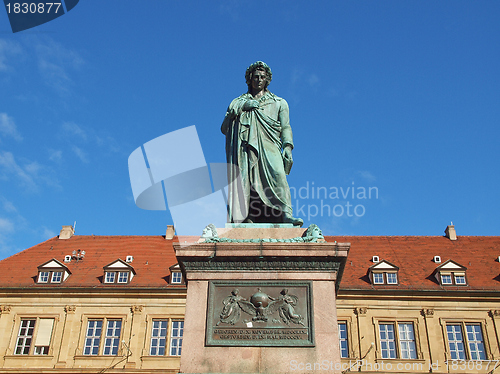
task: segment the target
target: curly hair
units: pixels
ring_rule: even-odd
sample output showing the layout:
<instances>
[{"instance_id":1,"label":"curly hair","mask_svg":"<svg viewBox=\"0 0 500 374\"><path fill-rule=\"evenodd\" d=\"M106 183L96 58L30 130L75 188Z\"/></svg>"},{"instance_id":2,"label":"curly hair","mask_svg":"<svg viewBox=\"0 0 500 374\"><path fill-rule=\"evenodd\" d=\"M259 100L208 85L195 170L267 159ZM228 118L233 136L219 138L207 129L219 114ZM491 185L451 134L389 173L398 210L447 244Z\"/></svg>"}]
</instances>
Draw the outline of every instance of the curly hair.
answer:
<instances>
[{"instance_id":1,"label":"curly hair","mask_svg":"<svg viewBox=\"0 0 500 374\"><path fill-rule=\"evenodd\" d=\"M257 70L261 70L265 71L266 75L266 90L272 79L272 74L271 69L266 63L261 61L257 61L249 66L246 70L245 77L247 86L250 92L251 88L251 83L254 71Z\"/></svg>"}]
</instances>

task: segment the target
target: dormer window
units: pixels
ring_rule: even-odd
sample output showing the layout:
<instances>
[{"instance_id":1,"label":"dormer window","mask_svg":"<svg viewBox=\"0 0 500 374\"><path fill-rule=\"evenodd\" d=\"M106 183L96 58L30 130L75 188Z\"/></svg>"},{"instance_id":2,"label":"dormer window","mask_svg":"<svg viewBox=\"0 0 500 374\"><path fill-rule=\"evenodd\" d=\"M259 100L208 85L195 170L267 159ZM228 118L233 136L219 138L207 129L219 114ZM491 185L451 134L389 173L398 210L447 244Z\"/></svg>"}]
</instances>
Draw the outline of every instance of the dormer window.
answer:
<instances>
[{"instance_id":1,"label":"dormer window","mask_svg":"<svg viewBox=\"0 0 500 374\"><path fill-rule=\"evenodd\" d=\"M387 284L398 284L397 273L386 273Z\"/></svg>"},{"instance_id":2,"label":"dormer window","mask_svg":"<svg viewBox=\"0 0 500 374\"><path fill-rule=\"evenodd\" d=\"M119 259L105 266L104 267L104 284L126 284L130 282L135 275L135 271L131 265L120 259Z\"/></svg>"},{"instance_id":3,"label":"dormer window","mask_svg":"<svg viewBox=\"0 0 500 374\"><path fill-rule=\"evenodd\" d=\"M467 286L466 272L467 268L451 260L448 260L441 265L437 267L435 272L435 276L439 283L443 286Z\"/></svg>"},{"instance_id":4,"label":"dormer window","mask_svg":"<svg viewBox=\"0 0 500 374\"><path fill-rule=\"evenodd\" d=\"M172 284L181 284L182 282L182 273L180 272L172 272Z\"/></svg>"},{"instance_id":5,"label":"dormer window","mask_svg":"<svg viewBox=\"0 0 500 374\"><path fill-rule=\"evenodd\" d=\"M184 284L184 280L182 274L179 264L175 264L169 268L171 274L170 275L170 284L178 284L176 285Z\"/></svg>"},{"instance_id":6,"label":"dormer window","mask_svg":"<svg viewBox=\"0 0 500 374\"><path fill-rule=\"evenodd\" d=\"M446 285L447 284L453 284L452 282L452 278L451 274L441 274L441 283Z\"/></svg>"},{"instance_id":7,"label":"dormer window","mask_svg":"<svg viewBox=\"0 0 500 374\"><path fill-rule=\"evenodd\" d=\"M56 259L52 259L38 267L38 271L37 284L59 284L63 282L68 278L71 273L68 268Z\"/></svg>"},{"instance_id":8,"label":"dormer window","mask_svg":"<svg viewBox=\"0 0 500 374\"><path fill-rule=\"evenodd\" d=\"M128 283L129 273L128 271L123 271L125 272L118 272L118 283Z\"/></svg>"},{"instance_id":9,"label":"dormer window","mask_svg":"<svg viewBox=\"0 0 500 374\"><path fill-rule=\"evenodd\" d=\"M399 268L385 260L381 260L369 268L369 276L373 285L398 285L398 272Z\"/></svg>"},{"instance_id":10,"label":"dormer window","mask_svg":"<svg viewBox=\"0 0 500 374\"><path fill-rule=\"evenodd\" d=\"M62 277L63 272L61 271L53 271L52 274L51 283L61 283Z\"/></svg>"},{"instance_id":11,"label":"dormer window","mask_svg":"<svg viewBox=\"0 0 500 374\"><path fill-rule=\"evenodd\" d=\"M382 273L374 273L373 276L373 283L376 284L384 284L384 274Z\"/></svg>"},{"instance_id":12,"label":"dormer window","mask_svg":"<svg viewBox=\"0 0 500 374\"><path fill-rule=\"evenodd\" d=\"M105 275L105 283L115 283L115 280L116 272L106 272Z\"/></svg>"},{"instance_id":13,"label":"dormer window","mask_svg":"<svg viewBox=\"0 0 500 374\"><path fill-rule=\"evenodd\" d=\"M48 283L50 272L42 271L40 273L39 271L38 282L39 283Z\"/></svg>"}]
</instances>

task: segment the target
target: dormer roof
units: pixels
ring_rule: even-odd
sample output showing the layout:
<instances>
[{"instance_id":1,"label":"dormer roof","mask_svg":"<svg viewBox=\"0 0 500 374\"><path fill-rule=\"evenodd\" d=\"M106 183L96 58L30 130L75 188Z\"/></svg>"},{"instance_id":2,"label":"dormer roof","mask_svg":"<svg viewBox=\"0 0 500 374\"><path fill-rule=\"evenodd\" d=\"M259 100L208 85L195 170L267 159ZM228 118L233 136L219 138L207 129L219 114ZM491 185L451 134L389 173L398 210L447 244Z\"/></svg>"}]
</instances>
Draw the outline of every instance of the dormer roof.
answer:
<instances>
[{"instance_id":1,"label":"dormer roof","mask_svg":"<svg viewBox=\"0 0 500 374\"><path fill-rule=\"evenodd\" d=\"M400 268L386 260L382 260L377 263L369 267L369 270L372 271L376 270L383 271L391 270L394 271L398 271L399 269Z\"/></svg>"},{"instance_id":2,"label":"dormer roof","mask_svg":"<svg viewBox=\"0 0 500 374\"><path fill-rule=\"evenodd\" d=\"M437 267L436 266L436 271L451 271L449 272L458 271L464 272L468 269L467 268L450 259L446 261Z\"/></svg>"},{"instance_id":3,"label":"dormer roof","mask_svg":"<svg viewBox=\"0 0 500 374\"><path fill-rule=\"evenodd\" d=\"M69 275L72 272L68 269L69 268L59 261L54 258L42 264L37 267L39 271L60 269L64 271L68 272Z\"/></svg>"},{"instance_id":4,"label":"dormer roof","mask_svg":"<svg viewBox=\"0 0 500 374\"><path fill-rule=\"evenodd\" d=\"M106 271L112 270L117 271L122 271L127 270L131 271L135 276L137 274L136 273L134 269L131 265L120 259L118 259L104 266L103 269Z\"/></svg>"}]
</instances>

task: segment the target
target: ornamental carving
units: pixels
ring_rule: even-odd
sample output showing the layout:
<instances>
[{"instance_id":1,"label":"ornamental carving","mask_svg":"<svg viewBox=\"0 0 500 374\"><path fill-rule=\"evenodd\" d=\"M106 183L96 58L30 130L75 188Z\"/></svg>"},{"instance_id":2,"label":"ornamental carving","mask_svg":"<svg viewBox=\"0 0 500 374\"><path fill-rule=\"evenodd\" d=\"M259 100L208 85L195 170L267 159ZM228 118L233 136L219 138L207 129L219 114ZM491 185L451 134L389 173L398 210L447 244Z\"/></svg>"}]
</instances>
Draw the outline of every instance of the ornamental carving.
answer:
<instances>
[{"instance_id":1,"label":"ornamental carving","mask_svg":"<svg viewBox=\"0 0 500 374\"><path fill-rule=\"evenodd\" d=\"M131 308L132 313L135 314L142 313L143 309L144 306L142 305L133 305Z\"/></svg>"},{"instance_id":2,"label":"ornamental carving","mask_svg":"<svg viewBox=\"0 0 500 374\"><path fill-rule=\"evenodd\" d=\"M75 313L76 309L76 306L74 305L66 305L64 308L65 312L69 314L71 313L71 314Z\"/></svg>"},{"instance_id":3,"label":"ornamental carving","mask_svg":"<svg viewBox=\"0 0 500 374\"><path fill-rule=\"evenodd\" d=\"M365 316L367 312L367 307L356 307L354 311L355 311L355 313L359 316Z\"/></svg>"},{"instance_id":4,"label":"ornamental carving","mask_svg":"<svg viewBox=\"0 0 500 374\"><path fill-rule=\"evenodd\" d=\"M261 270L265 271L282 270L319 271L338 271L340 266L339 262L334 260L312 261L285 261L269 259L270 260L252 261L222 261L215 259L211 261L183 261L186 270L239 270L248 271Z\"/></svg>"},{"instance_id":5,"label":"ornamental carving","mask_svg":"<svg viewBox=\"0 0 500 374\"><path fill-rule=\"evenodd\" d=\"M0 308L0 314L9 314L11 310L11 306L7 305L1 305Z\"/></svg>"},{"instance_id":6,"label":"ornamental carving","mask_svg":"<svg viewBox=\"0 0 500 374\"><path fill-rule=\"evenodd\" d=\"M430 318L434 316L434 309L422 309L422 314L425 318L426 317Z\"/></svg>"},{"instance_id":7,"label":"ornamental carving","mask_svg":"<svg viewBox=\"0 0 500 374\"><path fill-rule=\"evenodd\" d=\"M220 313L219 320L216 325L217 326L222 323L233 325L239 320L242 311L254 318L250 319L254 322L268 322L270 316L277 312L282 322L289 326L291 321L294 324L305 326L303 321L304 317L295 312L295 308L299 302L299 297L288 293L288 289L285 288L281 291L279 296L275 298L261 291L260 286L257 292L252 295L248 300L240 296L238 289L234 289L222 302L224 305ZM274 324L278 322L278 319L273 319Z\"/></svg>"},{"instance_id":8,"label":"ornamental carving","mask_svg":"<svg viewBox=\"0 0 500 374\"><path fill-rule=\"evenodd\" d=\"M489 314L490 314L491 317L496 318L500 317L500 310L490 310Z\"/></svg>"}]
</instances>

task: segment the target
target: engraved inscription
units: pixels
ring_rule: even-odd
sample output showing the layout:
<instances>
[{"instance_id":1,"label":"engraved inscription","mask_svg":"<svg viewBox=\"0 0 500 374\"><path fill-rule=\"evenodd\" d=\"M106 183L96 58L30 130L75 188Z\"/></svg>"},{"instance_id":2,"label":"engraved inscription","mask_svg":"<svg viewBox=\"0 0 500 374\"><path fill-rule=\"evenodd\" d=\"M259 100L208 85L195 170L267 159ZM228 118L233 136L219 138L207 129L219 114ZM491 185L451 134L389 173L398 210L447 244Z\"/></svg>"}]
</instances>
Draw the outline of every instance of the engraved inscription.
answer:
<instances>
[{"instance_id":1,"label":"engraved inscription","mask_svg":"<svg viewBox=\"0 0 500 374\"><path fill-rule=\"evenodd\" d=\"M234 282L210 281L209 304L207 319L207 345L232 346L314 346L313 332L312 295L310 282Z\"/></svg>"}]
</instances>

